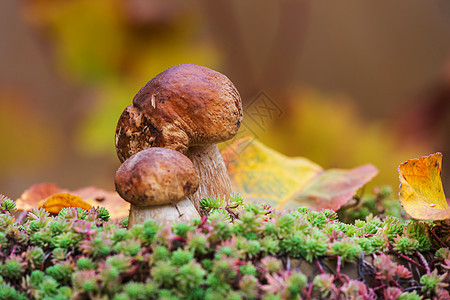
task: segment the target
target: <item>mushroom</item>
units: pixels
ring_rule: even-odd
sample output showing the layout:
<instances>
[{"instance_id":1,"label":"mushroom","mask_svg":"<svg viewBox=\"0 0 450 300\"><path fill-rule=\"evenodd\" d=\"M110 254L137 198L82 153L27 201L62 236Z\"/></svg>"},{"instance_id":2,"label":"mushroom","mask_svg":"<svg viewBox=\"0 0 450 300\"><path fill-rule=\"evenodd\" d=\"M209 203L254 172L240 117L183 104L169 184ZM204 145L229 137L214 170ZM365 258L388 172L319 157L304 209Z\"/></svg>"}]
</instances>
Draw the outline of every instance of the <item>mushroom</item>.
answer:
<instances>
[{"instance_id":1,"label":"mushroom","mask_svg":"<svg viewBox=\"0 0 450 300\"><path fill-rule=\"evenodd\" d=\"M121 115L117 125L115 138L117 154L121 161L144 149L154 147L162 147L180 151L192 160L200 179L198 191L189 197L199 211L199 202L205 196L228 197L232 192L231 183L222 157L216 144L231 139L237 132L240 126L242 118L242 103L239 93L230 80L222 74L205 67L191 64L182 64L170 68L159 74L147 83L137 94L133 100L133 104L127 107Z\"/></svg>"},{"instance_id":2,"label":"mushroom","mask_svg":"<svg viewBox=\"0 0 450 300\"><path fill-rule=\"evenodd\" d=\"M199 182L195 169L192 163L186 156L179 152L170 149L155 147L138 152L126 160L119 168L115 176L115 184L117 192L122 198L131 203L129 218L129 225L130 229L134 224L142 223L149 219L153 219L162 224L169 224L175 221L184 221L201 217L191 201L187 197L197 190Z\"/></svg>"}]
</instances>

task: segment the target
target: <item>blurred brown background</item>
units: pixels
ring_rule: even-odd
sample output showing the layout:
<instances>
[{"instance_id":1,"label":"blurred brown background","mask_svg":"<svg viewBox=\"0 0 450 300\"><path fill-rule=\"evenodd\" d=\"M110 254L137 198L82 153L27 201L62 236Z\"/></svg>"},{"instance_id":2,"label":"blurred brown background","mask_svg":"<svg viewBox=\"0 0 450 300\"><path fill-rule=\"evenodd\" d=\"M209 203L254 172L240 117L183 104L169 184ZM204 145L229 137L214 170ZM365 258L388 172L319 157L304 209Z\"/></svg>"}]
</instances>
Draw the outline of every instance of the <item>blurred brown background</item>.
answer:
<instances>
[{"instance_id":1,"label":"blurred brown background","mask_svg":"<svg viewBox=\"0 0 450 300\"><path fill-rule=\"evenodd\" d=\"M169 0L74 0L70 1L40 0L28 1L0 0L0 192L14 198L33 183L54 182L62 187L72 189L92 185L113 190L113 175L119 164L114 148L114 130L118 117L140 88L156 74L173 65L181 63L195 63L204 65L226 74L238 88L249 111L262 92L281 113L254 124L247 121L247 129L268 145L286 154L304 156L326 167L347 168L369 162L381 169L375 183L397 185L397 164L407 159L440 151L444 153L444 186L450 187L450 3L445 0L426 1L414 0L364 2L352 0L341 3L325 1L289 0L199 0L193 1Z\"/></svg>"}]
</instances>

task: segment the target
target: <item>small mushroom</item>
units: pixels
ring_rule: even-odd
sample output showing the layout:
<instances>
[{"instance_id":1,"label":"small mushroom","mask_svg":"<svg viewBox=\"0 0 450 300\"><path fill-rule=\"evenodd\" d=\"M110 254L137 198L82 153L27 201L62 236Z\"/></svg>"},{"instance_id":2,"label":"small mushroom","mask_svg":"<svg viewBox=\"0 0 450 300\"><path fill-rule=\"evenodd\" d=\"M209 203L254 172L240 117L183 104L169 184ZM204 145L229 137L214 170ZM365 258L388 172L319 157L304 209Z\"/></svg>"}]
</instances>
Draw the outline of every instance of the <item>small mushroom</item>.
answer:
<instances>
[{"instance_id":1,"label":"small mushroom","mask_svg":"<svg viewBox=\"0 0 450 300\"><path fill-rule=\"evenodd\" d=\"M176 150L186 155L193 162L200 179L198 191L189 197L199 211L199 203L202 198L208 196L228 197L232 192L231 184L225 164L216 144L232 138L237 132L240 126L242 118L242 103L239 93L230 80L222 74L205 67L191 64L184 64L172 67L159 74L146 84L138 93L133 100L133 104L126 108L119 119L116 130L116 148L119 159L123 161L132 155L144 149L154 147L162 147Z\"/></svg>"},{"instance_id":2,"label":"small mushroom","mask_svg":"<svg viewBox=\"0 0 450 300\"><path fill-rule=\"evenodd\" d=\"M125 161L119 168L115 176L115 184L118 194L124 199L131 204L129 218L129 228L135 224L142 223L149 219L153 219L162 224L169 224L175 221L184 221L201 217L191 201L187 197L197 190L199 182L197 174L192 163L186 156L179 152L170 149L155 147L138 152Z\"/></svg>"}]
</instances>

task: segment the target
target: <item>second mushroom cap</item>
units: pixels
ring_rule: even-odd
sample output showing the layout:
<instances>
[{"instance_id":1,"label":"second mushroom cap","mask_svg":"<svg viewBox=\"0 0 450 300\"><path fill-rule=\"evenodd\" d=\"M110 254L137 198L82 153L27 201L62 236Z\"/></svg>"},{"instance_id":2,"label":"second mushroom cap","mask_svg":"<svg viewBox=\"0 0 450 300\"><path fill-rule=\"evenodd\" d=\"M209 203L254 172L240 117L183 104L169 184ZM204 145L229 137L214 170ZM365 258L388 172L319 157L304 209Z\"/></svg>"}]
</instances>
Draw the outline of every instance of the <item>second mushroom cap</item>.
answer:
<instances>
[{"instance_id":1,"label":"second mushroom cap","mask_svg":"<svg viewBox=\"0 0 450 300\"><path fill-rule=\"evenodd\" d=\"M199 184L199 180L193 164L186 156L179 152L165 148L154 147L138 152L123 163L117 171L115 181L117 192L127 201L137 206L152 206L172 203L175 204L183 198L192 194L197 190Z\"/></svg>"}]
</instances>

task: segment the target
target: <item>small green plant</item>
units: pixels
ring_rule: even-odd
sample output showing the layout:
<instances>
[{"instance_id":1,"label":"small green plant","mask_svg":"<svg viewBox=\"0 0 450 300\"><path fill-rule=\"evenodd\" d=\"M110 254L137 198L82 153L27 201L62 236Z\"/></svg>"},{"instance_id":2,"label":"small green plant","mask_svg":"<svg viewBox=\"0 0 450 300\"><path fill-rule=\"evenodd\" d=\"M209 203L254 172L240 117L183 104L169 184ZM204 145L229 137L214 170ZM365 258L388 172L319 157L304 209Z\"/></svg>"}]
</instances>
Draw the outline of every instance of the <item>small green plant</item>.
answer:
<instances>
[{"instance_id":1,"label":"small green plant","mask_svg":"<svg viewBox=\"0 0 450 300\"><path fill-rule=\"evenodd\" d=\"M397 197L390 186L383 186L374 188L372 192L369 192L362 190L362 194L354 197L354 201L352 205L348 205L340 210L338 213L339 219L347 223L352 223L359 219L363 220L370 215L383 216L391 215L398 218L406 218L406 215Z\"/></svg>"},{"instance_id":2,"label":"small green plant","mask_svg":"<svg viewBox=\"0 0 450 300\"><path fill-rule=\"evenodd\" d=\"M34 209L18 223L12 213L15 205L12 200L3 198L0 215L0 299L68 299L72 298L139 299L217 299L339 299L418 299L422 297L447 299L448 295L448 271L450 267L450 249L442 246L432 233L435 225L427 222L405 221L394 216L380 217L368 216L351 224L341 222L334 211L328 210L316 212L304 207L290 211L277 211L264 204L243 204L242 197L234 195L228 201L206 197L202 202L202 209L210 212L198 220L161 227L153 219L126 229L126 220L110 220L105 209L94 208L88 211L74 208L63 209L55 218L43 209ZM342 271L348 265L359 272L353 279ZM427 251L434 251L433 260L428 259Z\"/></svg>"},{"instance_id":3,"label":"small green plant","mask_svg":"<svg viewBox=\"0 0 450 300\"><path fill-rule=\"evenodd\" d=\"M446 276L446 274L438 275L438 271L436 268L433 272L422 276L420 280L420 284L422 285L421 291L425 293L428 296L437 296L441 299L443 296L450 297L448 291L444 289L448 286L448 283L443 282Z\"/></svg>"},{"instance_id":4,"label":"small green plant","mask_svg":"<svg viewBox=\"0 0 450 300\"><path fill-rule=\"evenodd\" d=\"M222 214L226 216L227 220L232 221L238 217L238 208L244 205L244 200L240 194L235 193L230 195L228 199L224 199L220 197L206 197L201 199L200 204L200 208L203 215L209 215Z\"/></svg>"},{"instance_id":5,"label":"small green plant","mask_svg":"<svg viewBox=\"0 0 450 300\"><path fill-rule=\"evenodd\" d=\"M13 212L16 210L16 206L15 202L11 199L1 194L0 195L0 212Z\"/></svg>"}]
</instances>

